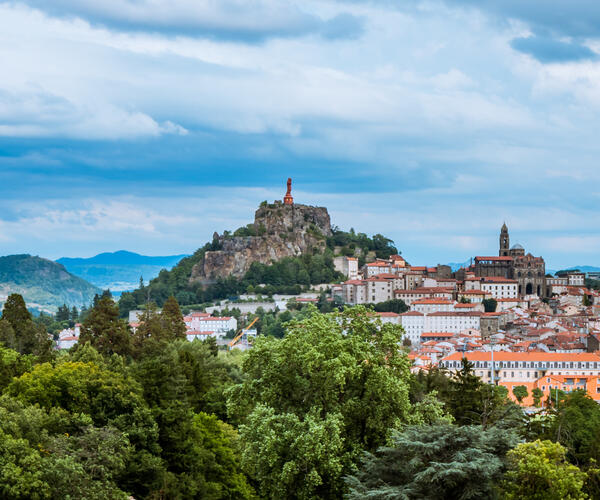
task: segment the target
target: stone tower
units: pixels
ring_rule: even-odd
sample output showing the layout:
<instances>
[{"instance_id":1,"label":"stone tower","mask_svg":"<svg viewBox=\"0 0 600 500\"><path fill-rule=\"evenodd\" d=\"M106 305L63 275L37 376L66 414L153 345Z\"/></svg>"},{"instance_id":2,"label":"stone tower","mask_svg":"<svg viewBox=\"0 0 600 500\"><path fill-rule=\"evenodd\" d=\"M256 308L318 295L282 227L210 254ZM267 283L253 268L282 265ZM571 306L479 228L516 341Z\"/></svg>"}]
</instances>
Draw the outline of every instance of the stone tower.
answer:
<instances>
[{"instance_id":1,"label":"stone tower","mask_svg":"<svg viewBox=\"0 0 600 500\"><path fill-rule=\"evenodd\" d=\"M510 242L509 234L508 229L505 223L504 223L501 229L499 240L499 256L503 257L504 256L509 256Z\"/></svg>"}]
</instances>

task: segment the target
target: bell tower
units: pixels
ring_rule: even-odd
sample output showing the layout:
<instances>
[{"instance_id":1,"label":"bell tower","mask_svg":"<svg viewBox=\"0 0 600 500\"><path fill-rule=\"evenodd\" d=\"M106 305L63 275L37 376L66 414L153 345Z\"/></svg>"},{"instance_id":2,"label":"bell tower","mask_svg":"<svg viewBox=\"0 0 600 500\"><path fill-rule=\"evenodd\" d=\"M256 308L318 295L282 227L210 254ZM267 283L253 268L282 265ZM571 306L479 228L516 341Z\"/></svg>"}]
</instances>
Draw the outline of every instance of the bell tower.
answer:
<instances>
[{"instance_id":1,"label":"bell tower","mask_svg":"<svg viewBox=\"0 0 600 500\"><path fill-rule=\"evenodd\" d=\"M504 223L501 229L499 240L499 256L509 256L510 240L509 236L508 229L505 223Z\"/></svg>"}]
</instances>

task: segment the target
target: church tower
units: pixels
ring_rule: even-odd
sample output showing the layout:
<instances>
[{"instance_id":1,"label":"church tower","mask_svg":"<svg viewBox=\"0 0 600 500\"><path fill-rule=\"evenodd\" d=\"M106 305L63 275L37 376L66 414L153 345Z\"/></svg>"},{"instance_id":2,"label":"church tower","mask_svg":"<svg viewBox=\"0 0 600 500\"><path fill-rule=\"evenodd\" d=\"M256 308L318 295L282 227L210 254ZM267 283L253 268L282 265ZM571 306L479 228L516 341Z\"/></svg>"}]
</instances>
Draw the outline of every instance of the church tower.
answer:
<instances>
[{"instance_id":1,"label":"church tower","mask_svg":"<svg viewBox=\"0 0 600 500\"><path fill-rule=\"evenodd\" d=\"M509 236L508 229L505 223L504 223L501 229L499 240L499 256L509 256L510 241Z\"/></svg>"}]
</instances>

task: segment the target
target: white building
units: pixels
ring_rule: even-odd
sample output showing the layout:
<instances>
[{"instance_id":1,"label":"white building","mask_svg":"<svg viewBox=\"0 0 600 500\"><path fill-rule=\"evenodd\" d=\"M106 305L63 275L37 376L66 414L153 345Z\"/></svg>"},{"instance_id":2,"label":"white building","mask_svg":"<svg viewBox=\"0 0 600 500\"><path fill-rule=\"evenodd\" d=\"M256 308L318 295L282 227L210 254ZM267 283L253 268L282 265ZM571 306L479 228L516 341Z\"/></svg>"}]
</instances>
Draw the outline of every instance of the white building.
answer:
<instances>
[{"instance_id":1,"label":"white building","mask_svg":"<svg viewBox=\"0 0 600 500\"><path fill-rule=\"evenodd\" d=\"M481 290L490 293L493 298L498 299L516 299L518 296L518 282L515 280L499 277L485 277L481 283Z\"/></svg>"},{"instance_id":2,"label":"white building","mask_svg":"<svg viewBox=\"0 0 600 500\"><path fill-rule=\"evenodd\" d=\"M425 315L417 311L408 311L400 315L400 325L404 328L406 337L410 340L413 345L419 344L423 330L424 332Z\"/></svg>"},{"instance_id":3,"label":"white building","mask_svg":"<svg viewBox=\"0 0 600 500\"><path fill-rule=\"evenodd\" d=\"M237 329L237 320L233 317L215 317L211 316L207 313L198 312L194 312L183 318L188 331L199 332L214 332L217 337L221 337L231 330L236 331Z\"/></svg>"},{"instance_id":4,"label":"white building","mask_svg":"<svg viewBox=\"0 0 600 500\"><path fill-rule=\"evenodd\" d=\"M348 280L342 284L342 298L344 303L354 305L363 304L367 303L367 288L365 283L361 280Z\"/></svg>"},{"instance_id":5,"label":"white building","mask_svg":"<svg viewBox=\"0 0 600 500\"><path fill-rule=\"evenodd\" d=\"M372 277L381 274L387 274L391 273L391 263L384 261L374 261L376 262L367 263L363 268L363 274L365 278Z\"/></svg>"},{"instance_id":6,"label":"white building","mask_svg":"<svg viewBox=\"0 0 600 500\"><path fill-rule=\"evenodd\" d=\"M465 330L471 329L480 330L480 321L482 312L436 312L424 316L424 331L431 332L446 332L459 333Z\"/></svg>"},{"instance_id":7,"label":"white building","mask_svg":"<svg viewBox=\"0 0 600 500\"><path fill-rule=\"evenodd\" d=\"M339 272L343 274L346 278L350 280L354 280L358 279L358 259L354 257L339 256L334 258L334 268Z\"/></svg>"},{"instance_id":8,"label":"white building","mask_svg":"<svg viewBox=\"0 0 600 500\"><path fill-rule=\"evenodd\" d=\"M80 334L80 324L76 324L73 328L67 329L63 329L59 334L59 338L56 343L56 348L61 350L64 349L69 349L74 346L78 342Z\"/></svg>"},{"instance_id":9,"label":"white building","mask_svg":"<svg viewBox=\"0 0 600 500\"><path fill-rule=\"evenodd\" d=\"M413 301L410 306L410 309L416 311L426 314L443 311L448 312L455 310L455 306L453 301L447 299L439 298L426 298Z\"/></svg>"}]
</instances>

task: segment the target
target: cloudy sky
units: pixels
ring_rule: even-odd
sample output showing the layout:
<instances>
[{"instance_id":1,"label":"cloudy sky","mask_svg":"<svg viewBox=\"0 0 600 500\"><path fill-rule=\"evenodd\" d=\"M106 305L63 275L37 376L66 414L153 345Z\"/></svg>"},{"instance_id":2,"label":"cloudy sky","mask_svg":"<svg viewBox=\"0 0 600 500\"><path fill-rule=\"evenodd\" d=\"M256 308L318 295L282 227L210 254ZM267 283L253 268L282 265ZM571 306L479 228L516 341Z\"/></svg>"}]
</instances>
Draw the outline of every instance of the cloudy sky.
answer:
<instances>
[{"instance_id":1,"label":"cloudy sky","mask_svg":"<svg viewBox=\"0 0 600 500\"><path fill-rule=\"evenodd\" d=\"M50 257L83 256L123 249L154 255L192 252L217 232L251 222L257 203L283 197L286 177L293 176L295 201L328 206L336 226L389 236L414 265L465 260L473 255L497 253L499 227L506 220L513 240L546 259L548 268L587 264L600 266L600 4L595 0L442 0L438 1L334 0L31 0L0 3L0 254L29 253Z\"/></svg>"}]
</instances>

